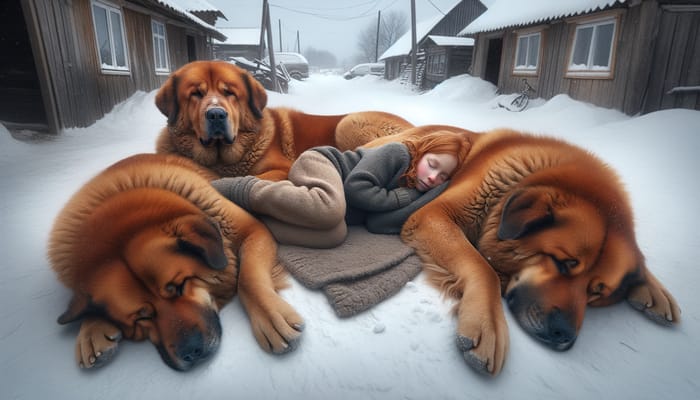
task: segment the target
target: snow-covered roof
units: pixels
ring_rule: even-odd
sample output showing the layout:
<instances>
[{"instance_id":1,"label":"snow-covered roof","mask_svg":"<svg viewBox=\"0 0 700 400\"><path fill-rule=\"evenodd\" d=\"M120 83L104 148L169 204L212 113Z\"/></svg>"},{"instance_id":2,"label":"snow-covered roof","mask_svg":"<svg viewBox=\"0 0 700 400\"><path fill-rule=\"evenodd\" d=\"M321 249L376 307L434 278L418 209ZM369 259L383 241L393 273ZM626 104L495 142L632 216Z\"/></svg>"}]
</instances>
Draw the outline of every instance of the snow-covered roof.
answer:
<instances>
[{"instance_id":1,"label":"snow-covered roof","mask_svg":"<svg viewBox=\"0 0 700 400\"><path fill-rule=\"evenodd\" d=\"M260 28L247 28L225 27L220 27L217 29L228 37L225 41L214 40L214 43L233 45L258 45L260 41Z\"/></svg>"},{"instance_id":2,"label":"snow-covered roof","mask_svg":"<svg viewBox=\"0 0 700 400\"><path fill-rule=\"evenodd\" d=\"M386 58L409 55L412 47L411 41L412 37L411 29L401 37L380 56L378 60L385 60ZM442 14L436 15L428 19L416 23L416 40L419 44L441 20L458 5L462 1L457 1Z\"/></svg>"},{"instance_id":3,"label":"snow-covered roof","mask_svg":"<svg viewBox=\"0 0 700 400\"><path fill-rule=\"evenodd\" d=\"M206 0L174 0L178 3L184 8L189 11L220 11L219 9L210 3Z\"/></svg>"},{"instance_id":4,"label":"snow-covered roof","mask_svg":"<svg viewBox=\"0 0 700 400\"><path fill-rule=\"evenodd\" d=\"M412 34L410 30L402 36L379 57L379 60L384 60L391 57L408 55L412 48ZM416 38L417 42L421 42L425 37L443 17L443 15L437 15L429 19L416 23Z\"/></svg>"},{"instance_id":5,"label":"snow-covered roof","mask_svg":"<svg viewBox=\"0 0 700 400\"><path fill-rule=\"evenodd\" d=\"M475 41L471 38L460 37L450 36L428 35L428 39L432 40L436 45L441 46L473 46Z\"/></svg>"},{"instance_id":6,"label":"snow-covered roof","mask_svg":"<svg viewBox=\"0 0 700 400\"><path fill-rule=\"evenodd\" d=\"M618 3L623 3L627 0L562 0L558 1L546 0L496 0L487 10L461 31L458 35L465 35L502 29L510 27L535 24L558 18L568 17L604 9Z\"/></svg>"},{"instance_id":7,"label":"snow-covered roof","mask_svg":"<svg viewBox=\"0 0 700 400\"><path fill-rule=\"evenodd\" d=\"M205 0L155 0L160 4L172 10L176 13L181 15L209 31L215 39L225 40L226 36L214 27L193 14L189 11L212 11L219 10ZM206 9L201 9L201 7L209 7Z\"/></svg>"}]
</instances>

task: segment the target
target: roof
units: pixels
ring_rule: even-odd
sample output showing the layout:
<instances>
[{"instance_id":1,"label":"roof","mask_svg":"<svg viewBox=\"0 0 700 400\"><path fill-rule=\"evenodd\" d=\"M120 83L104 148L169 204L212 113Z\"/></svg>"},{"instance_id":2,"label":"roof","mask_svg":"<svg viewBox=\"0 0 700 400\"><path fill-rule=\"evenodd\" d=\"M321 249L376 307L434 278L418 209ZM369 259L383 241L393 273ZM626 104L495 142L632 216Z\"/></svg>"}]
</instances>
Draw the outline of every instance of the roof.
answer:
<instances>
[{"instance_id":1,"label":"roof","mask_svg":"<svg viewBox=\"0 0 700 400\"><path fill-rule=\"evenodd\" d=\"M550 20L584 14L604 9L619 3L623 3L627 0L562 0L558 1L544 0L496 0L486 11L461 31L458 36L497 30L518 26L530 25L545 22Z\"/></svg>"},{"instance_id":2,"label":"roof","mask_svg":"<svg viewBox=\"0 0 700 400\"><path fill-rule=\"evenodd\" d=\"M402 36L379 57L379 60L383 60L388 58L408 55L412 48L412 42L411 44L412 36L410 29L409 31ZM438 15L426 20L422 21L416 24L416 38L417 42L421 42L425 37L443 17L443 15Z\"/></svg>"},{"instance_id":3,"label":"roof","mask_svg":"<svg viewBox=\"0 0 700 400\"><path fill-rule=\"evenodd\" d=\"M176 13L193 22L208 31L215 39L223 40L227 39L225 35L217 30L214 26L210 25L193 14L189 11L213 11L217 9L205 0L154 0L158 3L172 10ZM200 9L203 7L209 7L206 9Z\"/></svg>"},{"instance_id":4,"label":"roof","mask_svg":"<svg viewBox=\"0 0 700 400\"><path fill-rule=\"evenodd\" d=\"M226 41L214 40L214 43L230 45L260 45L260 28L247 28L225 27L220 27L217 29L227 36Z\"/></svg>"},{"instance_id":5,"label":"roof","mask_svg":"<svg viewBox=\"0 0 700 400\"><path fill-rule=\"evenodd\" d=\"M441 46L473 46L475 41L471 38L459 37L450 36L428 35L428 39L432 40L436 45Z\"/></svg>"},{"instance_id":6,"label":"roof","mask_svg":"<svg viewBox=\"0 0 700 400\"><path fill-rule=\"evenodd\" d=\"M391 57L404 56L410 54L412 47L412 34L410 30L402 36L379 57L379 60L384 60ZM458 1L448 9L444 14L439 14L420 22L416 23L416 40L419 44L441 20L458 5L462 1Z\"/></svg>"}]
</instances>

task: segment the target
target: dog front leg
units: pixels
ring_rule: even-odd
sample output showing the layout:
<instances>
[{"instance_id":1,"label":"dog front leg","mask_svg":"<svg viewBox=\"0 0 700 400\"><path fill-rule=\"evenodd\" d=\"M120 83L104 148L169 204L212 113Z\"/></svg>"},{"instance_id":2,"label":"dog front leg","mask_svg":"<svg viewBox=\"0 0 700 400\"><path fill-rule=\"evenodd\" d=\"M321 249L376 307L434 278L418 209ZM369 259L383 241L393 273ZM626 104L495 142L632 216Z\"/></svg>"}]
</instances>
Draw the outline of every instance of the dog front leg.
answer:
<instances>
[{"instance_id":1,"label":"dog front leg","mask_svg":"<svg viewBox=\"0 0 700 400\"><path fill-rule=\"evenodd\" d=\"M500 282L496 274L468 240L458 225L445 214L439 205L428 205L414 214L403 227L402 236L405 242L414 247L424 263L435 266L445 274L447 280L453 282L450 292L458 297L457 312L458 323L456 341L459 348L468 364L480 372L496 375L501 371L509 345L508 329L501 301L500 290Z\"/></svg>"},{"instance_id":2,"label":"dog front leg","mask_svg":"<svg viewBox=\"0 0 700 400\"><path fill-rule=\"evenodd\" d=\"M277 246L272 236L264 225L251 217L252 223L247 225L248 229L239 249L239 267L238 294L250 320L252 330L257 341L264 350L277 354L285 353L296 348L304 325L302 318L277 292L281 285L282 266L278 265L277 252Z\"/></svg>"},{"instance_id":3,"label":"dog front leg","mask_svg":"<svg viewBox=\"0 0 700 400\"><path fill-rule=\"evenodd\" d=\"M102 366L113 358L118 348L118 344L122 337L122 331L116 326L108 320L101 318L93 318L89 317L82 320L76 343L76 360L81 368L89 368Z\"/></svg>"}]
</instances>

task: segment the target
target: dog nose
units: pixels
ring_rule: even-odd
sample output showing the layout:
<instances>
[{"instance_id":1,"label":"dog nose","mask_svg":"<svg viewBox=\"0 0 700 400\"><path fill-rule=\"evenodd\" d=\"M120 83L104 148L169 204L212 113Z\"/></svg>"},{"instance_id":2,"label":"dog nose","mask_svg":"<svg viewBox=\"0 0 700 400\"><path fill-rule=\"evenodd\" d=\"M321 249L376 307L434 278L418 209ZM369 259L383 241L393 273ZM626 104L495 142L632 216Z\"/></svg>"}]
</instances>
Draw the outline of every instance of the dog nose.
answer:
<instances>
[{"instance_id":1,"label":"dog nose","mask_svg":"<svg viewBox=\"0 0 700 400\"><path fill-rule=\"evenodd\" d=\"M223 108L217 107L213 107L206 111L205 115L207 120L210 121L218 121L225 120L228 116L227 112Z\"/></svg>"},{"instance_id":2,"label":"dog nose","mask_svg":"<svg viewBox=\"0 0 700 400\"><path fill-rule=\"evenodd\" d=\"M202 334L198 332L191 332L187 338L177 347L177 357L189 364L207 358L211 352L206 348Z\"/></svg>"},{"instance_id":3,"label":"dog nose","mask_svg":"<svg viewBox=\"0 0 700 400\"><path fill-rule=\"evenodd\" d=\"M554 308L549 314L547 318L547 331L548 341L555 350L567 350L572 346L576 338L576 330L573 324L567 316L567 315L557 308Z\"/></svg>"}]
</instances>

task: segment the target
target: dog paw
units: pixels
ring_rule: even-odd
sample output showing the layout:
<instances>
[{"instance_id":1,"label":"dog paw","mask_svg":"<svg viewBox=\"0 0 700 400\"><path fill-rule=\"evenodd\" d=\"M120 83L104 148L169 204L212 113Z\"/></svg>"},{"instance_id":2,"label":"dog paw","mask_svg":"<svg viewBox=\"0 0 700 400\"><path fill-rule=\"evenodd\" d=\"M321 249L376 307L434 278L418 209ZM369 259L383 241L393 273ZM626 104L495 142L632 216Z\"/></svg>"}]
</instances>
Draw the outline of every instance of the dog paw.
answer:
<instances>
[{"instance_id":1,"label":"dog paw","mask_svg":"<svg viewBox=\"0 0 700 400\"><path fill-rule=\"evenodd\" d=\"M245 302L246 310L249 316L254 335L258 343L265 351L276 354L283 354L295 350L298 346L304 326L304 321L294 309L275 292L273 297L269 298L265 305L254 302Z\"/></svg>"},{"instance_id":2,"label":"dog paw","mask_svg":"<svg viewBox=\"0 0 700 400\"><path fill-rule=\"evenodd\" d=\"M671 294L662 286L652 281L633 288L628 295L627 300L632 307L642 312L650 319L662 325L669 326L680 321L680 309L677 303Z\"/></svg>"},{"instance_id":3,"label":"dog paw","mask_svg":"<svg viewBox=\"0 0 700 400\"><path fill-rule=\"evenodd\" d=\"M118 348L118 343L122 337L122 331L112 323L102 319L89 319L84 320L81 325L76 344L76 359L80 368L89 368L102 366L113 358Z\"/></svg>"},{"instance_id":4,"label":"dog paw","mask_svg":"<svg viewBox=\"0 0 700 400\"><path fill-rule=\"evenodd\" d=\"M468 365L480 373L498 375L502 369L509 344L508 328L502 311L499 307L499 311L488 313L492 317L482 320L475 319L473 314L459 316L456 344Z\"/></svg>"}]
</instances>

